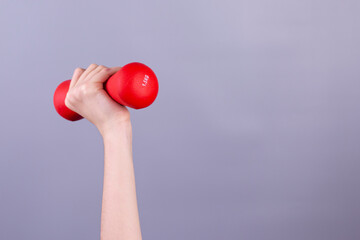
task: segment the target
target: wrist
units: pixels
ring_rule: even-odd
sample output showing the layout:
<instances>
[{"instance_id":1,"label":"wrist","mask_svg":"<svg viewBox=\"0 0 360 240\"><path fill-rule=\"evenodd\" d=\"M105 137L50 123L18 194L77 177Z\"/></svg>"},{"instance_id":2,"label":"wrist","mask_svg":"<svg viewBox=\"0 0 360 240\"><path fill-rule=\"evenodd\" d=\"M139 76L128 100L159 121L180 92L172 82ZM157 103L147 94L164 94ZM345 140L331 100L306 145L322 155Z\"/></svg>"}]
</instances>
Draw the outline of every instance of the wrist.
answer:
<instances>
[{"instance_id":1,"label":"wrist","mask_svg":"<svg viewBox=\"0 0 360 240\"><path fill-rule=\"evenodd\" d=\"M123 137L131 142L132 138L132 128L131 123L129 118L128 120L110 121L106 123L100 128L99 127L99 131L102 136L104 140L116 138L118 139Z\"/></svg>"}]
</instances>

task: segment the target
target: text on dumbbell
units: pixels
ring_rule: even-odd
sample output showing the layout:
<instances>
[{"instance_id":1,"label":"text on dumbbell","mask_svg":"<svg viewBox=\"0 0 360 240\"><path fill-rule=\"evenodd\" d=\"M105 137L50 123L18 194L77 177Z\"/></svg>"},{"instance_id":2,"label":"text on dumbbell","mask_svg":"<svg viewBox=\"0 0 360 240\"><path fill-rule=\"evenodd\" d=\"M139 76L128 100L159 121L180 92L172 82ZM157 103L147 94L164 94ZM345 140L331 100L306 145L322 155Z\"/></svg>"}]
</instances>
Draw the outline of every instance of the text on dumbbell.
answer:
<instances>
[{"instance_id":1,"label":"text on dumbbell","mask_svg":"<svg viewBox=\"0 0 360 240\"><path fill-rule=\"evenodd\" d=\"M146 86L148 81L149 77L148 75L145 75L143 81L142 86Z\"/></svg>"}]
</instances>

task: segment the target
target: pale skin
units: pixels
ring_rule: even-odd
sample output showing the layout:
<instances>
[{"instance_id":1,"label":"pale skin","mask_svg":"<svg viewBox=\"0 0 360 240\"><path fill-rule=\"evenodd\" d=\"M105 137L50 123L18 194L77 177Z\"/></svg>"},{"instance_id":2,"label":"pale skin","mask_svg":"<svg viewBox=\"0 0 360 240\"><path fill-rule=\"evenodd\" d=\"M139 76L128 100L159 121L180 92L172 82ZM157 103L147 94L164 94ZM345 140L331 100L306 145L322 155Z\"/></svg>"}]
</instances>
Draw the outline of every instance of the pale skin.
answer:
<instances>
[{"instance_id":1,"label":"pale skin","mask_svg":"<svg viewBox=\"0 0 360 240\"><path fill-rule=\"evenodd\" d=\"M85 69L81 68L75 68L70 84L69 90L65 99L65 103L67 107L81 115L95 125L99 131L103 139L104 147L104 173L100 239L103 240L142 240L137 202L134 171L132 153L132 131L130 119L130 114L127 108L112 100L103 88L103 84L107 79L122 67L114 67L110 68L102 65L92 64Z\"/></svg>"}]
</instances>

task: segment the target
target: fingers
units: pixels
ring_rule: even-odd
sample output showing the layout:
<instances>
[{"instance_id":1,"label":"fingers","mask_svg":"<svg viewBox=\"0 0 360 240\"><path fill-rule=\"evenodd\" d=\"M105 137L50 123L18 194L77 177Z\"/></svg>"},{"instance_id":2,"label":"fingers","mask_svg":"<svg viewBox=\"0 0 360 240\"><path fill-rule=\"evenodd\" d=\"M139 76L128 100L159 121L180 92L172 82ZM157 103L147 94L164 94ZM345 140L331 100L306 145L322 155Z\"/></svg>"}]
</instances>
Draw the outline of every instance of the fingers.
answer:
<instances>
[{"instance_id":1,"label":"fingers","mask_svg":"<svg viewBox=\"0 0 360 240\"><path fill-rule=\"evenodd\" d=\"M78 84L84 81L90 73L98 67L98 65L94 63L90 64L87 68L82 74L79 79L76 83Z\"/></svg>"},{"instance_id":2,"label":"fingers","mask_svg":"<svg viewBox=\"0 0 360 240\"><path fill-rule=\"evenodd\" d=\"M105 67L101 67L101 69L94 74L88 81L91 82L103 83L104 82L112 75L121 69L121 67L115 67L109 68Z\"/></svg>"},{"instance_id":3,"label":"fingers","mask_svg":"<svg viewBox=\"0 0 360 240\"><path fill-rule=\"evenodd\" d=\"M92 80L97 73L98 75L98 73L107 69L107 67L103 65L99 65L87 75L83 82L93 82Z\"/></svg>"},{"instance_id":4,"label":"fingers","mask_svg":"<svg viewBox=\"0 0 360 240\"><path fill-rule=\"evenodd\" d=\"M89 82L104 82L112 75L121 69L121 67L120 66L114 67L109 68L103 65L98 65L94 63L90 64L86 70L82 68L76 68L74 71L71 82L70 83L70 87L68 88L72 88L82 83Z\"/></svg>"},{"instance_id":5,"label":"fingers","mask_svg":"<svg viewBox=\"0 0 360 240\"><path fill-rule=\"evenodd\" d=\"M72 77L71 80L69 88L71 89L72 87L76 85L76 83L79 79L82 74L83 74L85 70L86 69L80 68L79 67L75 69Z\"/></svg>"}]
</instances>

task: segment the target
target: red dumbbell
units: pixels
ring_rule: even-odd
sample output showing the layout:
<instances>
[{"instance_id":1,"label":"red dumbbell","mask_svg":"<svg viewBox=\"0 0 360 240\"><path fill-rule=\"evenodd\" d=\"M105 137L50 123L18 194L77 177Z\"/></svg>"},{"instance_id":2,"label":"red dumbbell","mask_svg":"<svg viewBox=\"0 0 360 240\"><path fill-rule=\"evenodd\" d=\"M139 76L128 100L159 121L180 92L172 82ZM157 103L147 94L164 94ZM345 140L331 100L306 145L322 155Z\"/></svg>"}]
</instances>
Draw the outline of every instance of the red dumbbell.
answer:
<instances>
[{"instance_id":1,"label":"red dumbbell","mask_svg":"<svg viewBox=\"0 0 360 240\"><path fill-rule=\"evenodd\" d=\"M157 96L159 87L157 78L154 72L147 66L141 63L133 62L124 66L107 80L104 84L104 88L111 98L120 104L135 109L139 109L147 107L153 103ZM83 118L82 116L71 110L65 105L65 101L66 95L69 89L70 81L72 80L66 80L57 87L54 94L53 100L56 111L63 117L68 120L73 121L79 120Z\"/></svg>"}]
</instances>

